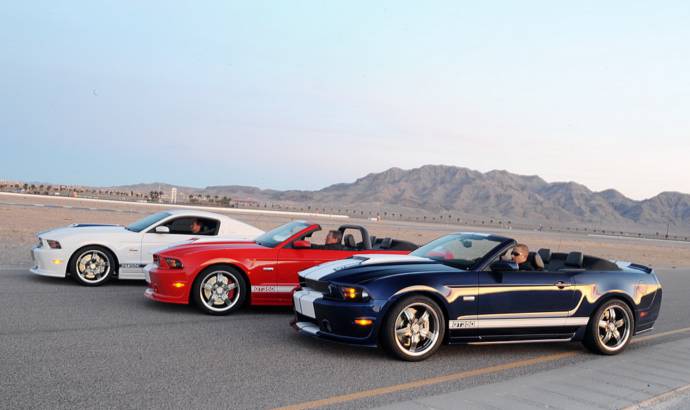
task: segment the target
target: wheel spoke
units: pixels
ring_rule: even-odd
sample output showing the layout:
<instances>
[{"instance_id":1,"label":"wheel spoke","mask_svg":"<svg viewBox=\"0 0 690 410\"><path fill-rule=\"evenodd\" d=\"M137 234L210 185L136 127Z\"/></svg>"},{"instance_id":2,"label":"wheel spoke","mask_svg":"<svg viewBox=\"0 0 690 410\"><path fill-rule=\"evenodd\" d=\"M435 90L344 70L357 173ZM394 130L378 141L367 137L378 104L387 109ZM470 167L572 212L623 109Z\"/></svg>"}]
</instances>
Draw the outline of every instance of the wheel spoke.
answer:
<instances>
[{"instance_id":1,"label":"wheel spoke","mask_svg":"<svg viewBox=\"0 0 690 410\"><path fill-rule=\"evenodd\" d=\"M237 286L234 282L232 283L231 283L226 286L226 290L229 292L231 290L233 290L237 288Z\"/></svg>"},{"instance_id":2,"label":"wheel spoke","mask_svg":"<svg viewBox=\"0 0 690 410\"><path fill-rule=\"evenodd\" d=\"M612 335L612 333L607 331L607 332L603 340L601 341L605 344L611 339Z\"/></svg>"},{"instance_id":3,"label":"wheel spoke","mask_svg":"<svg viewBox=\"0 0 690 410\"><path fill-rule=\"evenodd\" d=\"M615 307L614 309L613 307L609 309L610 313L610 317L611 321L615 321L616 317Z\"/></svg>"},{"instance_id":4,"label":"wheel spoke","mask_svg":"<svg viewBox=\"0 0 690 410\"><path fill-rule=\"evenodd\" d=\"M429 313L428 311L424 311L424 312L421 316L419 320L422 323L428 323L429 317Z\"/></svg>"},{"instance_id":5,"label":"wheel spoke","mask_svg":"<svg viewBox=\"0 0 690 410\"><path fill-rule=\"evenodd\" d=\"M417 347L417 345L419 341L419 336L412 336L410 345L409 350L411 351L415 351Z\"/></svg>"},{"instance_id":6,"label":"wheel spoke","mask_svg":"<svg viewBox=\"0 0 690 410\"><path fill-rule=\"evenodd\" d=\"M416 311L412 308L408 308L403 311L403 312L408 322L408 323L412 323L415 318L415 315Z\"/></svg>"},{"instance_id":7,"label":"wheel spoke","mask_svg":"<svg viewBox=\"0 0 690 410\"><path fill-rule=\"evenodd\" d=\"M216 282L218 283L222 283L223 281L223 275L221 273L217 273L216 278Z\"/></svg>"},{"instance_id":8,"label":"wheel spoke","mask_svg":"<svg viewBox=\"0 0 690 410\"><path fill-rule=\"evenodd\" d=\"M620 328L624 326L625 325L625 321L622 319L621 319L615 322L615 324L616 328Z\"/></svg>"},{"instance_id":9,"label":"wheel spoke","mask_svg":"<svg viewBox=\"0 0 690 410\"><path fill-rule=\"evenodd\" d=\"M399 337L409 337L412 335L410 326L405 326L407 327L401 328L396 330L396 335Z\"/></svg>"},{"instance_id":10,"label":"wheel spoke","mask_svg":"<svg viewBox=\"0 0 690 410\"><path fill-rule=\"evenodd\" d=\"M614 330L613 332L612 330L612 337L615 338L616 341L620 341L621 337L620 332L618 330Z\"/></svg>"},{"instance_id":11,"label":"wheel spoke","mask_svg":"<svg viewBox=\"0 0 690 410\"><path fill-rule=\"evenodd\" d=\"M608 325L608 321L604 320L600 320L598 324L600 328L606 329Z\"/></svg>"}]
</instances>

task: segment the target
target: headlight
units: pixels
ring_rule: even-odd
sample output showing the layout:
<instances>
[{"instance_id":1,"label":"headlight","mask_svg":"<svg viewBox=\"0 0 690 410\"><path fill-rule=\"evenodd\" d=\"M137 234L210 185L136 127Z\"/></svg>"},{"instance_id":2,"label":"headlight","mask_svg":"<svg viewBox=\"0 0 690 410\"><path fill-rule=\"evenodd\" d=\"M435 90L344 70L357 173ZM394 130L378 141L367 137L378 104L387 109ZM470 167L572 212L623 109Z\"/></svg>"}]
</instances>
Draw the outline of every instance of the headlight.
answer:
<instances>
[{"instance_id":1,"label":"headlight","mask_svg":"<svg viewBox=\"0 0 690 410\"><path fill-rule=\"evenodd\" d=\"M331 285L331 295L336 298L345 300L350 301L359 301L359 302L368 300L370 296L367 291L359 287L353 286L339 286Z\"/></svg>"},{"instance_id":2,"label":"headlight","mask_svg":"<svg viewBox=\"0 0 690 410\"><path fill-rule=\"evenodd\" d=\"M61 246L59 242L54 240L46 240L46 241L48 245L51 249L61 249Z\"/></svg>"},{"instance_id":3,"label":"headlight","mask_svg":"<svg viewBox=\"0 0 690 410\"><path fill-rule=\"evenodd\" d=\"M169 268L174 269L182 269L183 265L181 261L177 259L168 257L164 258L166 264Z\"/></svg>"}]
</instances>

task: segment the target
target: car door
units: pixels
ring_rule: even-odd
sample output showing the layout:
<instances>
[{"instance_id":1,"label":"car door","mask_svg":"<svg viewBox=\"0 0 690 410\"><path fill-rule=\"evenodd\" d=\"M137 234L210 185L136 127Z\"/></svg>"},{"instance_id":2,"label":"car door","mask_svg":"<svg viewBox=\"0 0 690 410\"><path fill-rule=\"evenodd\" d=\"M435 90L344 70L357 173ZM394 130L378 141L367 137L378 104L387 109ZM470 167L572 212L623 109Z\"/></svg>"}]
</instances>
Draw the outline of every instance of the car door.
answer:
<instances>
[{"instance_id":1,"label":"car door","mask_svg":"<svg viewBox=\"0 0 690 410\"><path fill-rule=\"evenodd\" d=\"M152 257L154 252L159 249L181 242L202 237L204 235L198 234L193 234L188 229L192 221L200 218L185 216L179 216L166 219L143 231L141 239L141 264L145 265L152 262ZM156 232L157 226L163 226L168 228L169 232Z\"/></svg>"},{"instance_id":2,"label":"car door","mask_svg":"<svg viewBox=\"0 0 690 410\"><path fill-rule=\"evenodd\" d=\"M482 340L508 340L524 338L535 339L558 339L571 332L572 326L568 325L568 317L571 311L575 309L577 303L574 293L574 273L565 271L509 271L495 272L487 268L478 273L477 320L477 328Z\"/></svg>"},{"instance_id":3,"label":"car door","mask_svg":"<svg viewBox=\"0 0 690 410\"><path fill-rule=\"evenodd\" d=\"M448 289L447 301L449 302L448 312L449 316L448 328L449 336L451 342L469 342L478 340L478 333L476 328L477 322L477 312L478 272L458 269L456 273L443 275L443 288Z\"/></svg>"}]
</instances>

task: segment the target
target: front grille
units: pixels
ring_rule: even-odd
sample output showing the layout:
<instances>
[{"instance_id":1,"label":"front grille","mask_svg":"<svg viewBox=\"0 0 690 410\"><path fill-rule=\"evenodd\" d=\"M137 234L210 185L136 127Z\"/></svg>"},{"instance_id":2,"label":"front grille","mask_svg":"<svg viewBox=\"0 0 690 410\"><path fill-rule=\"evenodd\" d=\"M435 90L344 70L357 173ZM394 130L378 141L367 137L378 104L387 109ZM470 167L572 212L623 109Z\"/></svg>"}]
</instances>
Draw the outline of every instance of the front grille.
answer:
<instances>
[{"instance_id":1,"label":"front grille","mask_svg":"<svg viewBox=\"0 0 690 410\"><path fill-rule=\"evenodd\" d=\"M300 287L304 288L308 288L325 294L329 294L329 283L327 282L313 280L300 277Z\"/></svg>"}]
</instances>

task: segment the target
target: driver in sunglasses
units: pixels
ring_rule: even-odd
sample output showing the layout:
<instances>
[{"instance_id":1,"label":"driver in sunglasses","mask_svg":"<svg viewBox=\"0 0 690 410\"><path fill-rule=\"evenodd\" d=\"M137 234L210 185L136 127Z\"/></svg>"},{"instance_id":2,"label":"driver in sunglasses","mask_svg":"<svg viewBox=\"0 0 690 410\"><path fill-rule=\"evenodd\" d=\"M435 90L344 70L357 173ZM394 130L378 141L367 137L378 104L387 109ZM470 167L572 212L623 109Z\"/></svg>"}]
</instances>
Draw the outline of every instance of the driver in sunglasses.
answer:
<instances>
[{"instance_id":1,"label":"driver in sunglasses","mask_svg":"<svg viewBox=\"0 0 690 410\"><path fill-rule=\"evenodd\" d=\"M512 261L518 265L520 271L534 271L535 269L529 261L528 259L529 255L529 249L527 245L521 244L517 244L513 249L511 253Z\"/></svg>"}]
</instances>

